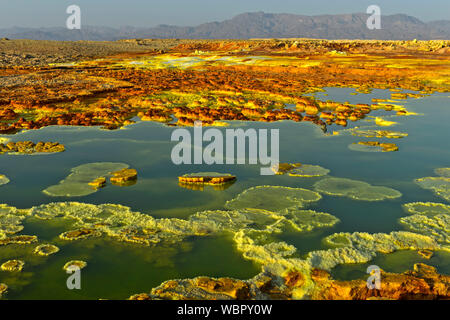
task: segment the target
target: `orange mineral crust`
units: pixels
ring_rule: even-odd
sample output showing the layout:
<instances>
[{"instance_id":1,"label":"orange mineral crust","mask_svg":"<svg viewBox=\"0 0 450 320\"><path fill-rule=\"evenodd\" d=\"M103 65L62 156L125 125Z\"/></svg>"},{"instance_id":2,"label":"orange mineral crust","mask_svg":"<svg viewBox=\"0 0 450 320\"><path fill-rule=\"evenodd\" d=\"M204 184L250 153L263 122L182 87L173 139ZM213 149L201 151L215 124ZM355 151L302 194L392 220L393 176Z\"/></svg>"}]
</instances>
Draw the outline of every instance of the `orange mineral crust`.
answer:
<instances>
[{"instance_id":1,"label":"orange mineral crust","mask_svg":"<svg viewBox=\"0 0 450 320\"><path fill-rule=\"evenodd\" d=\"M305 276L300 272L293 270L280 279L270 274L261 274L250 280L241 280L226 278L199 277L192 279L170 280L163 283L159 286L152 289L150 293L142 293L133 295L128 299L135 300L152 300L156 299L171 300L198 300L202 299L215 300L230 300L279 299L288 300L295 299L294 292L312 286L309 298L316 300L435 300L450 298L450 277L438 274L433 267L420 263L414 265L414 270L401 273L394 273L382 272L380 289L369 289L365 280L357 280L345 281L333 280L328 272L320 269L313 269L310 275L313 284L305 282Z\"/></svg>"},{"instance_id":2,"label":"orange mineral crust","mask_svg":"<svg viewBox=\"0 0 450 320\"><path fill-rule=\"evenodd\" d=\"M121 54L120 47L102 52L101 45L110 46L116 43L97 43L100 52L111 53L103 56L93 55L63 55L58 64L40 51L33 57L39 57L39 64L29 65L29 59L12 59L0 68L0 133L12 134L25 129L35 129L52 125L85 126L100 126L106 129L116 129L133 123L136 116L145 121L155 121L177 126L192 126L197 119L208 125L223 125L222 120L235 120L271 122L284 120L312 122L325 130L327 126L334 124L345 127L350 123L363 119L374 110L383 109L398 115L408 114L383 101L353 105L347 102L323 101L304 95L327 87L350 87L361 93L368 92L373 88L399 90L415 90L421 93L412 95L399 92L392 94L392 99L417 98L425 94L448 91L450 66L449 41L332 41L307 39L277 40L220 41L192 40L154 41L143 39L137 45L129 41ZM8 48L16 43L12 40L1 45ZM62 46L66 50L70 50L70 42ZM40 42L33 41L30 50Z\"/></svg>"}]
</instances>

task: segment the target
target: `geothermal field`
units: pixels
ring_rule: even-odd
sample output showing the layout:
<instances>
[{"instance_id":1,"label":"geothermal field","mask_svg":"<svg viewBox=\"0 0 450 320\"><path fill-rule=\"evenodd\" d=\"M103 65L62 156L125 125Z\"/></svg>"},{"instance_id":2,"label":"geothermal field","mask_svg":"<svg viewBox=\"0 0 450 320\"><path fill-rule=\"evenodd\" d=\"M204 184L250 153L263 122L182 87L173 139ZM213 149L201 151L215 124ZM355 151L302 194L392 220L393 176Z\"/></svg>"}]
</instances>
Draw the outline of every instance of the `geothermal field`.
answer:
<instances>
[{"instance_id":1,"label":"geothermal field","mask_svg":"<svg viewBox=\"0 0 450 320\"><path fill-rule=\"evenodd\" d=\"M16 40L0 39L0 299L25 299L284 299L450 299L450 150L449 138L450 108L450 40L419 41L279 39L229 40L165 40L139 39L112 41L64 41ZM367 287L368 266L379 266L382 278L381 287L374 290ZM67 277L72 269L81 272L82 290L68 290ZM230 150L229 133L246 132L245 140L234 139Z\"/></svg>"}]
</instances>

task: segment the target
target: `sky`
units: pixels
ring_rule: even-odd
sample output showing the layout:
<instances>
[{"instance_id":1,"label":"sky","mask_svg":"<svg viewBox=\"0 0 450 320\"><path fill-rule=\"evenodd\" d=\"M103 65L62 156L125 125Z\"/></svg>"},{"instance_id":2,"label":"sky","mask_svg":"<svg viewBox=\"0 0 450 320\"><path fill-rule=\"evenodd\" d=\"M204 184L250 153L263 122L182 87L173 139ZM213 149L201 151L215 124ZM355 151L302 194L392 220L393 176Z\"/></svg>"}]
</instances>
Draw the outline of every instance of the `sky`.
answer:
<instances>
[{"instance_id":1,"label":"sky","mask_svg":"<svg viewBox=\"0 0 450 320\"><path fill-rule=\"evenodd\" d=\"M382 15L401 13L407 14L425 21L450 19L450 0L0 0L0 29L14 26L25 27L52 27L59 26L64 27L68 15L65 10L69 5L76 4L81 8L81 15L82 23L86 25L108 26L113 27L126 26L151 27L161 24L166 24L184 26L194 26L202 23L229 19L240 13L262 11L269 13L288 13L310 15L365 12L368 6L374 4L380 6Z\"/></svg>"}]
</instances>

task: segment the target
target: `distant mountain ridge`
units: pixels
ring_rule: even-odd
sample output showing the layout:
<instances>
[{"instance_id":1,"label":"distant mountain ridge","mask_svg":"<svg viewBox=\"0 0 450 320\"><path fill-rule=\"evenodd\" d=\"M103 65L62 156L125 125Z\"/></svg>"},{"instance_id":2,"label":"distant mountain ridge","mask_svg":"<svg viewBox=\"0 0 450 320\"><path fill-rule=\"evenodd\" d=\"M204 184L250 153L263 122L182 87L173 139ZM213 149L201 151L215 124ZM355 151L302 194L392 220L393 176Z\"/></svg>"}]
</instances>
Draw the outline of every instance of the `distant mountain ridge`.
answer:
<instances>
[{"instance_id":1,"label":"distant mountain ridge","mask_svg":"<svg viewBox=\"0 0 450 320\"><path fill-rule=\"evenodd\" d=\"M63 27L41 28L22 28L16 27L4 29L0 29L0 37L5 37L13 39L64 40L70 41L83 40L112 41L121 39L148 38L220 39L278 38L311 38L334 39L368 39L391 40L408 40L415 39L422 40L439 39L446 40L450 39L450 20L433 21L426 23L414 17L403 14L381 16L381 30L369 30L366 26L366 22L369 15L364 13L310 16L293 14L275 14L260 12L253 12L237 15L231 19L220 22L210 22L191 27L164 25L148 28L126 27L115 28L96 26L82 26L81 30L69 30Z\"/></svg>"}]
</instances>

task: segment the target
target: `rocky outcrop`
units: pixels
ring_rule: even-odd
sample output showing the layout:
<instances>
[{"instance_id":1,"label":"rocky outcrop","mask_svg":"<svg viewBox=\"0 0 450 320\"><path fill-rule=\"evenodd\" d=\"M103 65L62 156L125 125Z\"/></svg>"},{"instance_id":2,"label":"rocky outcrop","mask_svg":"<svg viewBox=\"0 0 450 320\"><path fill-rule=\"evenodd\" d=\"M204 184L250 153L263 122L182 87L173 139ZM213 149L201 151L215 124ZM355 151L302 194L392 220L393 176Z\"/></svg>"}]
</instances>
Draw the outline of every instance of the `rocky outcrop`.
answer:
<instances>
[{"instance_id":1,"label":"rocky outcrop","mask_svg":"<svg viewBox=\"0 0 450 320\"><path fill-rule=\"evenodd\" d=\"M328 272L317 268L312 269L310 276L314 286L308 298L315 300L361 300L384 299L400 300L431 299L450 299L450 276L438 274L433 267L420 263L414 265L414 269L400 274L384 272L381 273L381 289L369 289L365 280L357 280L345 281L333 280ZM132 295L129 299L136 300L191 300L218 299L222 300L294 299L294 291L306 286L306 276L298 271L292 270L280 278L269 273L261 273L252 279L243 281L229 278L198 277L193 279L170 280L151 290L151 292Z\"/></svg>"},{"instance_id":2,"label":"rocky outcrop","mask_svg":"<svg viewBox=\"0 0 450 320\"><path fill-rule=\"evenodd\" d=\"M435 268L421 263L414 265L414 269L400 274L381 272L381 289L368 289L366 280L340 281L323 278L315 279L317 288L312 296L313 299L326 300L356 300L379 299L407 300L424 299L450 299L450 276L438 274Z\"/></svg>"}]
</instances>

